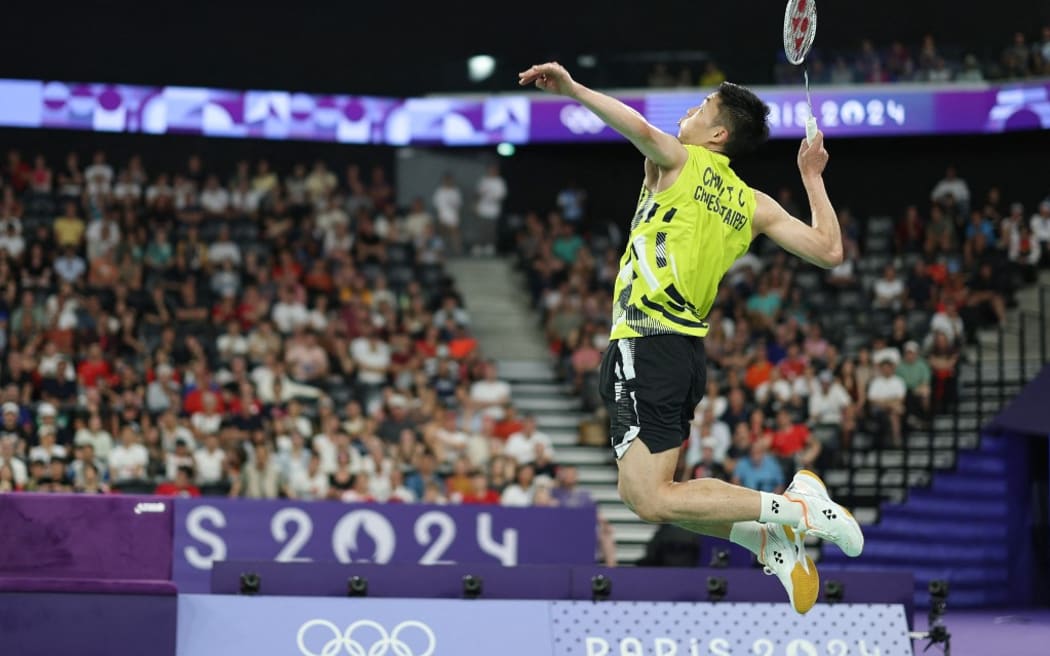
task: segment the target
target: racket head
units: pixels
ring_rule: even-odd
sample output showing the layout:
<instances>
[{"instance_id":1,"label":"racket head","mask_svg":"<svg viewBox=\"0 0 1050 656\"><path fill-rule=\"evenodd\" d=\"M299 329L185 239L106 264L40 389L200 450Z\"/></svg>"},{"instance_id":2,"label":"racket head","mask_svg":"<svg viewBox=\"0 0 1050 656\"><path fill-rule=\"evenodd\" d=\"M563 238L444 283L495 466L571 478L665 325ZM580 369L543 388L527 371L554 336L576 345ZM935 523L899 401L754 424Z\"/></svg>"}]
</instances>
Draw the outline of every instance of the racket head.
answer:
<instances>
[{"instance_id":1,"label":"racket head","mask_svg":"<svg viewBox=\"0 0 1050 656\"><path fill-rule=\"evenodd\" d=\"M783 39L784 37L784 48L788 61L796 65L801 64L812 47L816 32L817 24L817 17L815 0L788 0L785 13Z\"/></svg>"}]
</instances>

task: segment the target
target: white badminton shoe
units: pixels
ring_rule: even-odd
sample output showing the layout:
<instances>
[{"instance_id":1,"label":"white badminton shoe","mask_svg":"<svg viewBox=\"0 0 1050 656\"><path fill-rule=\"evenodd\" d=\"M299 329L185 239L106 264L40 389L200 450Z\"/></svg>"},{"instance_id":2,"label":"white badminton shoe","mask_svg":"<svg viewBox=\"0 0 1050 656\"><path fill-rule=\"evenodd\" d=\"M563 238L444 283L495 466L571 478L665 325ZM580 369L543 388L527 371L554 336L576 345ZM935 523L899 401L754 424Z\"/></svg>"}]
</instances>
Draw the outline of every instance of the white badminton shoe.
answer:
<instances>
[{"instance_id":1,"label":"white badminton shoe","mask_svg":"<svg viewBox=\"0 0 1050 656\"><path fill-rule=\"evenodd\" d=\"M836 544L848 557L858 557L863 550L864 538L860 526L849 511L831 499L823 482L816 474L807 470L799 470L795 476L783 496L803 505L803 517L795 528L797 533L807 536L811 535Z\"/></svg>"},{"instance_id":2,"label":"white badminton shoe","mask_svg":"<svg viewBox=\"0 0 1050 656\"><path fill-rule=\"evenodd\" d=\"M762 544L758 556L766 574L776 576L787 591L792 606L800 615L808 612L816 603L820 588L819 574L814 563L806 552L801 535L789 527L777 524L767 523L762 527Z\"/></svg>"}]
</instances>

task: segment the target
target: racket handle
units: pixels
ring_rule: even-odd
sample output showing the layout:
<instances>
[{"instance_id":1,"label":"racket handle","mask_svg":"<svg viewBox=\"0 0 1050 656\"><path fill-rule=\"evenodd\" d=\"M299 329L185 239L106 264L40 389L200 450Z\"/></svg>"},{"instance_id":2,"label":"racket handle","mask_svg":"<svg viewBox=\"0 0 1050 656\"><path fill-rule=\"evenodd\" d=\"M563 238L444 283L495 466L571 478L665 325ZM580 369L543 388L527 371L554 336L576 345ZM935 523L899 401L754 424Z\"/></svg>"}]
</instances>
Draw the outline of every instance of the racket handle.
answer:
<instances>
[{"instance_id":1,"label":"racket handle","mask_svg":"<svg viewBox=\"0 0 1050 656\"><path fill-rule=\"evenodd\" d=\"M805 126L806 128L806 134L807 142L811 144L815 138L818 130L817 121L815 117L811 115L811 116L807 118Z\"/></svg>"}]
</instances>

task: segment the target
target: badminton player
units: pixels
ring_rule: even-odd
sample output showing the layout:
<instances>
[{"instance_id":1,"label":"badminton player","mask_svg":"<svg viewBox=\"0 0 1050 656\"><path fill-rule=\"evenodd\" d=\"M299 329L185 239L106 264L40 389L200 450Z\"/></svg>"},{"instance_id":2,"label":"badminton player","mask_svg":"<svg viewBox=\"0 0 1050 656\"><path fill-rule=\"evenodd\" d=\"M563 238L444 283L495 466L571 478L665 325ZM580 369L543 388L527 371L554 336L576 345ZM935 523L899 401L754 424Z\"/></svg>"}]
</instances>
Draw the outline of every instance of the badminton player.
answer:
<instances>
[{"instance_id":1,"label":"badminton player","mask_svg":"<svg viewBox=\"0 0 1050 656\"><path fill-rule=\"evenodd\" d=\"M849 512L831 500L822 481L813 472L799 471L783 495L755 491L713 479L673 482L678 453L689 428L688 423L705 390L706 366L703 338L709 330L704 320L713 305L721 278L759 234L766 234L785 249L815 265L829 269L843 261L840 228L821 176L829 157L819 133L810 145L804 139L796 159L812 210L811 226L792 216L768 195L750 188L734 173L730 162L755 150L768 138L767 107L753 92L726 82L680 119L677 138L661 131L620 101L582 86L558 63L545 63L520 72L518 82L577 100L633 143L644 156L644 180L614 290L611 341L600 367L601 392L611 417L611 439L619 467L618 492L625 503L644 521L675 524L702 534L728 539L749 549L786 587L794 609L802 614L814 606L819 590L819 576L804 548L803 537L808 534L833 542L849 556L859 556L864 545L861 529Z\"/></svg>"}]
</instances>

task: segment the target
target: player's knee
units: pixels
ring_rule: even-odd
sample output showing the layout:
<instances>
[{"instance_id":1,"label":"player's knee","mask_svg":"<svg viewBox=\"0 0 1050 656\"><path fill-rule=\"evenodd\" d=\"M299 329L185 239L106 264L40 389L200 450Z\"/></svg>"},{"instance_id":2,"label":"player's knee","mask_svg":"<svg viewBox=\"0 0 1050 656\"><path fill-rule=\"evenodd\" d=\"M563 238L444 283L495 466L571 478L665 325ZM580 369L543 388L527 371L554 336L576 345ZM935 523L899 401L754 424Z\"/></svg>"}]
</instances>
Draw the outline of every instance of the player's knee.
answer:
<instances>
[{"instance_id":1,"label":"player's knee","mask_svg":"<svg viewBox=\"0 0 1050 656\"><path fill-rule=\"evenodd\" d=\"M659 498L653 498L635 504L632 508L641 520L651 523L666 523L670 521L671 517L668 506Z\"/></svg>"},{"instance_id":2,"label":"player's knee","mask_svg":"<svg viewBox=\"0 0 1050 656\"><path fill-rule=\"evenodd\" d=\"M621 497L629 508L642 520L651 523L664 523L670 520L669 507L663 494L656 490L643 491L635 494L628 490L626 495L621 487Z\"/></svg>"}]
</instances>

